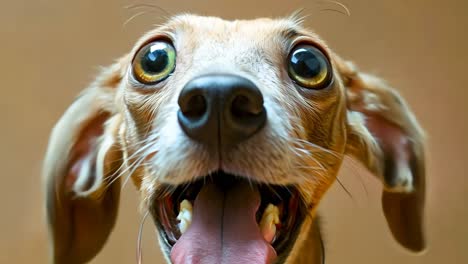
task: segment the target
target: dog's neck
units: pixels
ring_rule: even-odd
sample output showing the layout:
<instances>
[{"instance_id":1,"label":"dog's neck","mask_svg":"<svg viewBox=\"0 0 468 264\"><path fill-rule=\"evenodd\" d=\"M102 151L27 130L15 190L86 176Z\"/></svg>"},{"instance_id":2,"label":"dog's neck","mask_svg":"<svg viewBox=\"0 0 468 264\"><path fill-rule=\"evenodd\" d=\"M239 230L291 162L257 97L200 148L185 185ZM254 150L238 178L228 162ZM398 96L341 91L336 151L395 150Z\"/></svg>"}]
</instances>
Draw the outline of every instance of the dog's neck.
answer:
<instances>
[{"instance_id":1,"label":"dog's neck","mask_svg":"<svg viewBox=\"0 0 468 264\"><path fill-rule=\"evenodd\" d=\"M293 249L291 254L288 259L287 263L300 263L321 264L325 264L325 256L324 245L322 237L320 230L320 220L318 216L314 216L314 218L308 220L304 222L305 225L307 221L312 221L308 230L304 230L304 234L300 235L298 239L303 240L296 243L297 247Z\"/></svg>"}]
</instances>

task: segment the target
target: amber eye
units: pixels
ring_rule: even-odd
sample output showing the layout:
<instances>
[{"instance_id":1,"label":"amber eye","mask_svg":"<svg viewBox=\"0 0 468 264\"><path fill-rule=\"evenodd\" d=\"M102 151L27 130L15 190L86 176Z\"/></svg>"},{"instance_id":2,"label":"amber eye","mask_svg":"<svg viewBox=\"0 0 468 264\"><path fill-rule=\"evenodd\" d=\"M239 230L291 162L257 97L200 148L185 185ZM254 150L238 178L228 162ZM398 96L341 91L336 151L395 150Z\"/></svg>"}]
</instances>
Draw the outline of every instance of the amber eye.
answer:
<instances>
[{"instance_id":1,"label":"amber eye","mask_svg":"<svg viewBox=\"0 0 468 264\"><path fill-rule=\"evenodd\" d=\"M172 44L166 41L160 40L148 44L139 50L133 61L133 73L135 78L140 82L144 84L155 84L167 78L175 70L176 53Z\"/></svg>"},{"instance_id":2,"label":"amber eye","mask_svg":"<svg viewBox=\"0 0 468 264\"><path fill-rule=\"evenodd\" d=\"M322 89L328 87L332 79L332 72L330 63L326 56L317 48L311 45L303 44L295 47L291 52L288 58L288 72L291 79L301 86L310 89Z\"/></svg>"}]
</instances>

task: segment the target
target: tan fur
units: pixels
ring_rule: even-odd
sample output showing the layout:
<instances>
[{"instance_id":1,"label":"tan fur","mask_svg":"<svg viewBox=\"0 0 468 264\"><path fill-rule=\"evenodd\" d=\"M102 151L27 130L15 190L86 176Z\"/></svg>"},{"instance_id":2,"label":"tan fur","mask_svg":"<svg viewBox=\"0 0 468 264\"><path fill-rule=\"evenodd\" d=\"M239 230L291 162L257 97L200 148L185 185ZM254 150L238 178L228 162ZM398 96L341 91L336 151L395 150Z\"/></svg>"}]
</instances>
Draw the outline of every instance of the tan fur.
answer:
<instances>
[{"instance_id":1,"label":"tan fur","mask_svg":"<svg viewBox=\"0 0 468 264\"><path fill-rule=\"evenodd\" d=\"M52 247L53 263L81 263L90 259L100 250L112 228L118 201L118 195L109 196L109 191L119 189L121 177L124 181L129 176L141 193L143 207L152 206L152 198L163 183L178 184L197 178L219 169L248 177L253 180L273 184L295 184L310 209L310 217L302 224L300 234L286 263L319 263L321 257L318 224L315 220L317 204L334 181L345 155L352 155L381 180L386 192L398 196L386 199L393 201L411 198L414 206L405 211L415 224L408 231L398 223L400 211L391 210L403 205L390 205L387 216L396 239L410 249L421 250L424 246L422 234L411 230L422 229L422 210L424 202L424 139L422 130L406 104L395 91L378 78L359 72L352 64L341 59L314 33L290 19L260 19L248 21L226 21L218 18L184 15L173 18L164 25L153 30L138 40L130 53L111 66L73 103L53 130L44 165L44 171ZM225 159L220 168L209 152L183 134L177 123L177 97L185 83L198 75L215 72L232 73L243 76L254 82L263 94L269 118L265 128L234 151L223 155ZM314 43L329 56L334 72L334 83L326 92L301 92L289 78L286 70L285 59L290 49L296 44L304 41ZM132 58L142 45L160 36L173 40L177 53L176 71L166 80L152 87L142 87L131 75ZM85 166L70 190L64 182L72 167L74 150L83 138L85 125L103 114L107 115L103 130L86 153L94 153L91 159L94 166ZM412 163L396 158L396 173L386 177L385 157L389 156L385 131L382 138L371 128L382 124L389 126L409 140L402 151L410 156ZM98 211L104 205L103 214L97 222L79 228L64 220L70 206L75 202L76 196L88 203L79 212L86 215L88 208ZM92 229L101 239L93 245L86 244L95 239L71 232L77 230ZM416 216L410 215L415 206L420 214ZM405 236L421 236L415 240ZM76 186L80 181L89 183Z\"/></svg>"}]
</instances>

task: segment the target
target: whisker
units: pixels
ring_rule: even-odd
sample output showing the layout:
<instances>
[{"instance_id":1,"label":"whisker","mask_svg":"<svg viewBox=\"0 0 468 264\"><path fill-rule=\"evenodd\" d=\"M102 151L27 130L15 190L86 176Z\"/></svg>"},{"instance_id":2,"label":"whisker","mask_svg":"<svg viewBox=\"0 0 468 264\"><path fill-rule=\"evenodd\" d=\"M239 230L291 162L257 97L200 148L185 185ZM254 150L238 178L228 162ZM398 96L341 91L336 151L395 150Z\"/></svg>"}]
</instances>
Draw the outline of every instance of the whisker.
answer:
<instances>
[{"instance_id":1,"label":"whisker","mask_svg":"<svg viewBox=\"0 0 468 264\"><path fill-rule=\"evenodd\" d=\"M144 159L149 155L141 155L143 156L137 159L123 170L121 170L124 165L124 163L122 163L122 164L118 170L112 175L106 178L111 179L105 188L107 188L115 182L116 180L129 171L132 170L132 174L134 171L132 167L138 162L142 163L142 159ZM130 160L134 157L139 153L143 151L147 151L150 147L154 146L154 143L150 144L148 144L144 146L137 151L130 157L125 160ZM125 180L125 184L128 181L128 178ZM122 190L125 185L123 183L122 188ZM120 174L116 175L115 175L118 171L119 173ZM131 175L130 173L128 177L130 177Z\"/></svg>"},{"instance_id":2,"label":"whisker","mask_svg":"<svg viewBox=\"0 0 468 264\"><path fill-rule=\"evenodd\" d=\"M338 177L336 179L339 184L342 188L352 200L354 202L356 202L353 196L344 185L340 180Z\"/></svg>"},{"instance_id":3,"label":"whisker","mask_svg":"<svg viewBox=\"0 0 468 264\"><path fill-rule=\"evenodd\" d=\"M121 164L117 170L112 174L106 177L106 180L113 179L118 174L116 173L121 173L122 168L126 165L126 161L129 160L133 159L135 157L140 153L138 152L144 151L146 147L141 147L143 148L140 148L134 153L129 157L124 157L117 159L113 160L113 162L123 161L121 163ZM148 142L148 141L152 141L156 140L158 136L154 135L147 138L139 142L135 142L134 144L129 144L124 147L123 145L120 151L124 152L128 147L134 147L142 145ZM116 177L119 178L120 175ZM112 182L109 183L112 184Z\"/></svg>"},{"instance_id":4,"label":"whisker","mask_svg":"<svg viewBox=\"0 0 468 264\"><path fill-rule=\"evenodd\" d=\"M298 138L293 140L302 145L304 145L308 147L322 151L333 156L337 158L341 158L342 156L341 154L337 152L326 148L318 145L314 143L303 139L298 139Z\"/></svg>"},{"instance_id":5,"label":"whisker","mask_svg":"<svg viewBox=\"0 0 468 264\"><path fill-rule=\"evenodd\" d=\"M325 254L326 256L325 252L325 248L323 239L322 234L319 233L320 244L322 259L321 263L324 264L325 264L325 258L326 260Z\"/></svg>"},{"instance_id":6,"label":"whisker","mask_svg":"<svg viewBox=\"0 0 468 264\"><path fill-rule=\"evenodd\" d=\"M143 161L146 160L147 157L153 153L151 152L145 155L143 155L136 161L138 162L134 162L132 166L133 167L131 171L128 174L123 184L122 185L122 190L128 182L131 177L137 169L141 166Z\"/></svg>"},{"instance_id":7,"label":"whisker","mask_svg":"<svg viewBox=\"0 0 468 264\"><path fill-rule=\"evenodd\" d=\"M327 170L323 168L323 166L316 167L314 166L296 166L293 168L297 169L301 169L314 170L318 170L318 169L322 171L326 171Z\"/></svg>"},{"instance_id":8,"label":"whisker","mask_svg":"<svg viewBox=\"0 0 468 264\"><path fill-rule=\"evenodd\" d=\"M358 181L365 193L367 200L369 197L369 192L362 177L361 173L359 173L359 165L356 160L352 159L354 158L350 158L346 160L350 162L343 162L343 166L350 168L350 171L353 176L353 177L357 178Z\"/></svg>"},{"instance_id":9,"label":"whisker","mask_svg":"<svg viewBox=\"0 0 468 264\"><path fill-rule=\"evenodd\" d=\"M288 16L288 20L290 20L294 23L298 25L302 25L306 19L311 15L309 14L307 14L303 15L306 9L304 8L300 8L292 12L292 14Z\"/></svg>"},{"instance_id":10,"label":"whisker","mask_svg":"<svg viewBox=\"0 0 468 264\"><path fill-rule=\"evenodd\" d=\"M173 195L173 194L177 188L178 187L168 185L164 185L161 189L157 194L156 199L161 199L166 197L169 196ZM152 197L147 197L146 200L150 200L151 198Z\"/></svg>"},{"instance_id":11,"label":"whisker","mask_svg":"<svg viewBox=\"0 0 468 264\"><path fill-rule=\"evenodd\" d=\"M342 10L339 10L331 8L322 9L321 11L332 11L340 13L349 17L351 16L351 13L348 7L344 4L338 1L328 0L323 0L318 2L325 3L329 3L337 5L337 6L342 8Z\"/></svg>"},{"instance_id":12,"label":"whisker","mask_svg":"<svg viewBox=\"0 0 468 264\"><path fill-rule=\"evenodd\" d=\"M169 17L172 16L167 10L159 6L154 4L144 3L139 3L135 4L131 4L126 6L124 6L124 9L134 10L136 9L149 8L153 10L161 11L162 12L167 16Z\"/></svg>"},{"instance_id":13,"label":"whisker","mask_svg":"<svg viewBox=\"0 0 468 264\"><path fill-rule=\"evenodd\" d=\"M160 136L156 133L151 134L148 133L150 128L148 129L147 130L147 134L149 134L146 138L140 141L138 141L131 143L125 145L125 147L138 147L149 141L157 139Z\"/></svg>"},{"instance_id":14,"label":"whisker","mask_svg":"<svg viewBox=\"0 0 468 264\"><path fill-rule=\"evenodd\" d=\"M122 169L126 164L126 162L123 162L122 164L113 174L106 178L110 180L108 183L108 186L105 187L107 187L112 184L115 180L119 178L128 171L135 162L128 166L123 170ZM125 161L127 160L134 159L131 157L127 158L126 157ZM133 155L131 156L135 156L137 155ZM120 174L117 174L118 173Z\"/></svg>"},{"instance_id":15,"label":"whisker","mask_svg":"<svg viewBox=\"0 0 468 264\"><path fill-rule=\"evenodd\" d=\"M271 192L278 198L282 201L282 197L280 196L278 192L276 192L276 190L271 186L267 184L268 185L266 185Z\"/></svg>"},{"instance_id":16,"label":"whisker","mask_svg":"<svg viewBox=\"0 0 468 264\"><path fill-rule=\"evenodd\" d=\"M290 195L294 195L293 194L289 187L287 186L285 186L284 188Z\"/></svg>"},{"instance_id":17,"label":"whisker","mask_svg":"<svg viewBox=\"0 0 468 264\"><path fill-rule=\"evenodd\" d=\"M185 184L185 185L181 192L180 192L176 201L180 201L183 196L190 186L190 184Z\"/></svg>"},{"instance_id":18,"label":"whisker","mask_svg":"<svg viewBox=\"0 0 468 264\"><path fill-rule=\"evenodd\" d=\"M320 169L321 171L326 172L325 167L311 154L318 153L325 153L330 155L338 159L344 159L344 154L331 150L306 140L298 138L295 138L294 141L300 147L294 147L294 151L299 153L297 155L308 155L308 159L309 158L320 167L314 166L300 166L294 167L300 169L305 169L315 171L319 176L323 176L322 174L316 171L316 170ZM350 166L354 177L357 177L358 181L365 193L367 200L369 196L369 192L362 177L358 170L359 167L357 162L351 158L350 163L344 162L344 166ZM339 183L343 189L348 195L351 198L355 201L353 196L347 189L342 182L338 179Z\"/></svg>"},{"instance_id":19,"label":"whisker","mask_svg":"<svg viewBox=\"0 0 468 264\"><path fill-rule=\"evenodd\" d=\"M326 172L327 171L324 165L314 157L312 156L308 157L313 160L322 170L322 171Z\"/></svg>"},{"instance_id":20,"label":"whisker","mask_svg":"<svg viewBox=\"0 0 468 264\"><path fill-rule=\"evenodd\" d=\"M347 13L342 12L342 11L330 8L325 8L327 9L322 9L319 11L323 11L321 12L326 11L335 12L345 15L347 15Z\"/></svg>"},{"instance_id":21,"label":"whisker","mask_svg":"<svg viewBox=\"0 0 468 264\"><path fill-rule=\"evenodd\" d=\"M364 181L359 173L358 175L357 173L357 177L359 180L360 186L364 189L366 197L367 202L369 198L369 194L368 190L365 185ZM354 175L356 175L355 173Z\"/></svg>"},{"instance_id":22,"label":"whisker","mask_svg":"<svg viewBox=\"0 0 468 264\"><path fill-rule=\"evenodd\" d=\"M143 11L139 12L133 15L123 23L123 27L125 27L131 22L138 17L139 17L146 14L150 13L150 11Z\"/></svg>"},{"instance_id":23,"label":"whisker","mask_svg":"<svg viewBox=\"0 0 468 264\"><path fill-rule=\"evenodd\" d=\"M152 4L145 3L141 3L139 4L133 4L125 6L122 8L129 10L142 10L132 16L123 23L123 27L125 27L132 21L138 17L142 16L143 15L151 13L155 13L158 14L158 17L168 21L173 15L163 8L159 6Z\"/></svg>"},{"instance_id":24,"label":"whisker","mask_svg":"<svg viewBox=\"0 0 468 264\"><path fill-rule=\"evenodd\" d=\"M149 215L149 211L147 210L140 223L138 234L137 243L137 262L138 264L142 264L142 242L143 230L144 224L148 215Z\"/></svg>"}]
</instances>

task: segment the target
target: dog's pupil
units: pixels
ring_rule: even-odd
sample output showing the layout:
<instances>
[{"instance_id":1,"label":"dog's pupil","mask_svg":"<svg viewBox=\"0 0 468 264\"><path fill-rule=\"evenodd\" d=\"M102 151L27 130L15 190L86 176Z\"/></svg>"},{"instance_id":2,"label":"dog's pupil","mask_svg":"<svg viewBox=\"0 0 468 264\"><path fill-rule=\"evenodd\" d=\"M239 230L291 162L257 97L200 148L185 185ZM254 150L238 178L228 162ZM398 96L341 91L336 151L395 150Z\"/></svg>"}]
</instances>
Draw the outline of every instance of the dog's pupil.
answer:
<instances>
[{"instance_id":1,"label":"dog's pupil","mask_svg":"<svg viewBox=\"0 0 468 264\"><path fill-rule=\"evenodd\" d=\"M142 67L144 71L151 74L151 73L156 74L162 72L167 67L169 58L168 56L168 52L164 49L155 49L153 50L149 49L145 54L142 60Z\"/></svg>"},{"instance_id":2,"label":"dog's pupil","mask_svg":"<svg viewBox=\"0 0 468 264\"><path fill-rule=\"evenodd\" d=\"M304 48L300 48L293 53L291 57L291 66L295 73L304 78L311 78L315 77L319 75L324 66L322 62L315 53L313 49Z\"/></svg>"}]
</instances>

